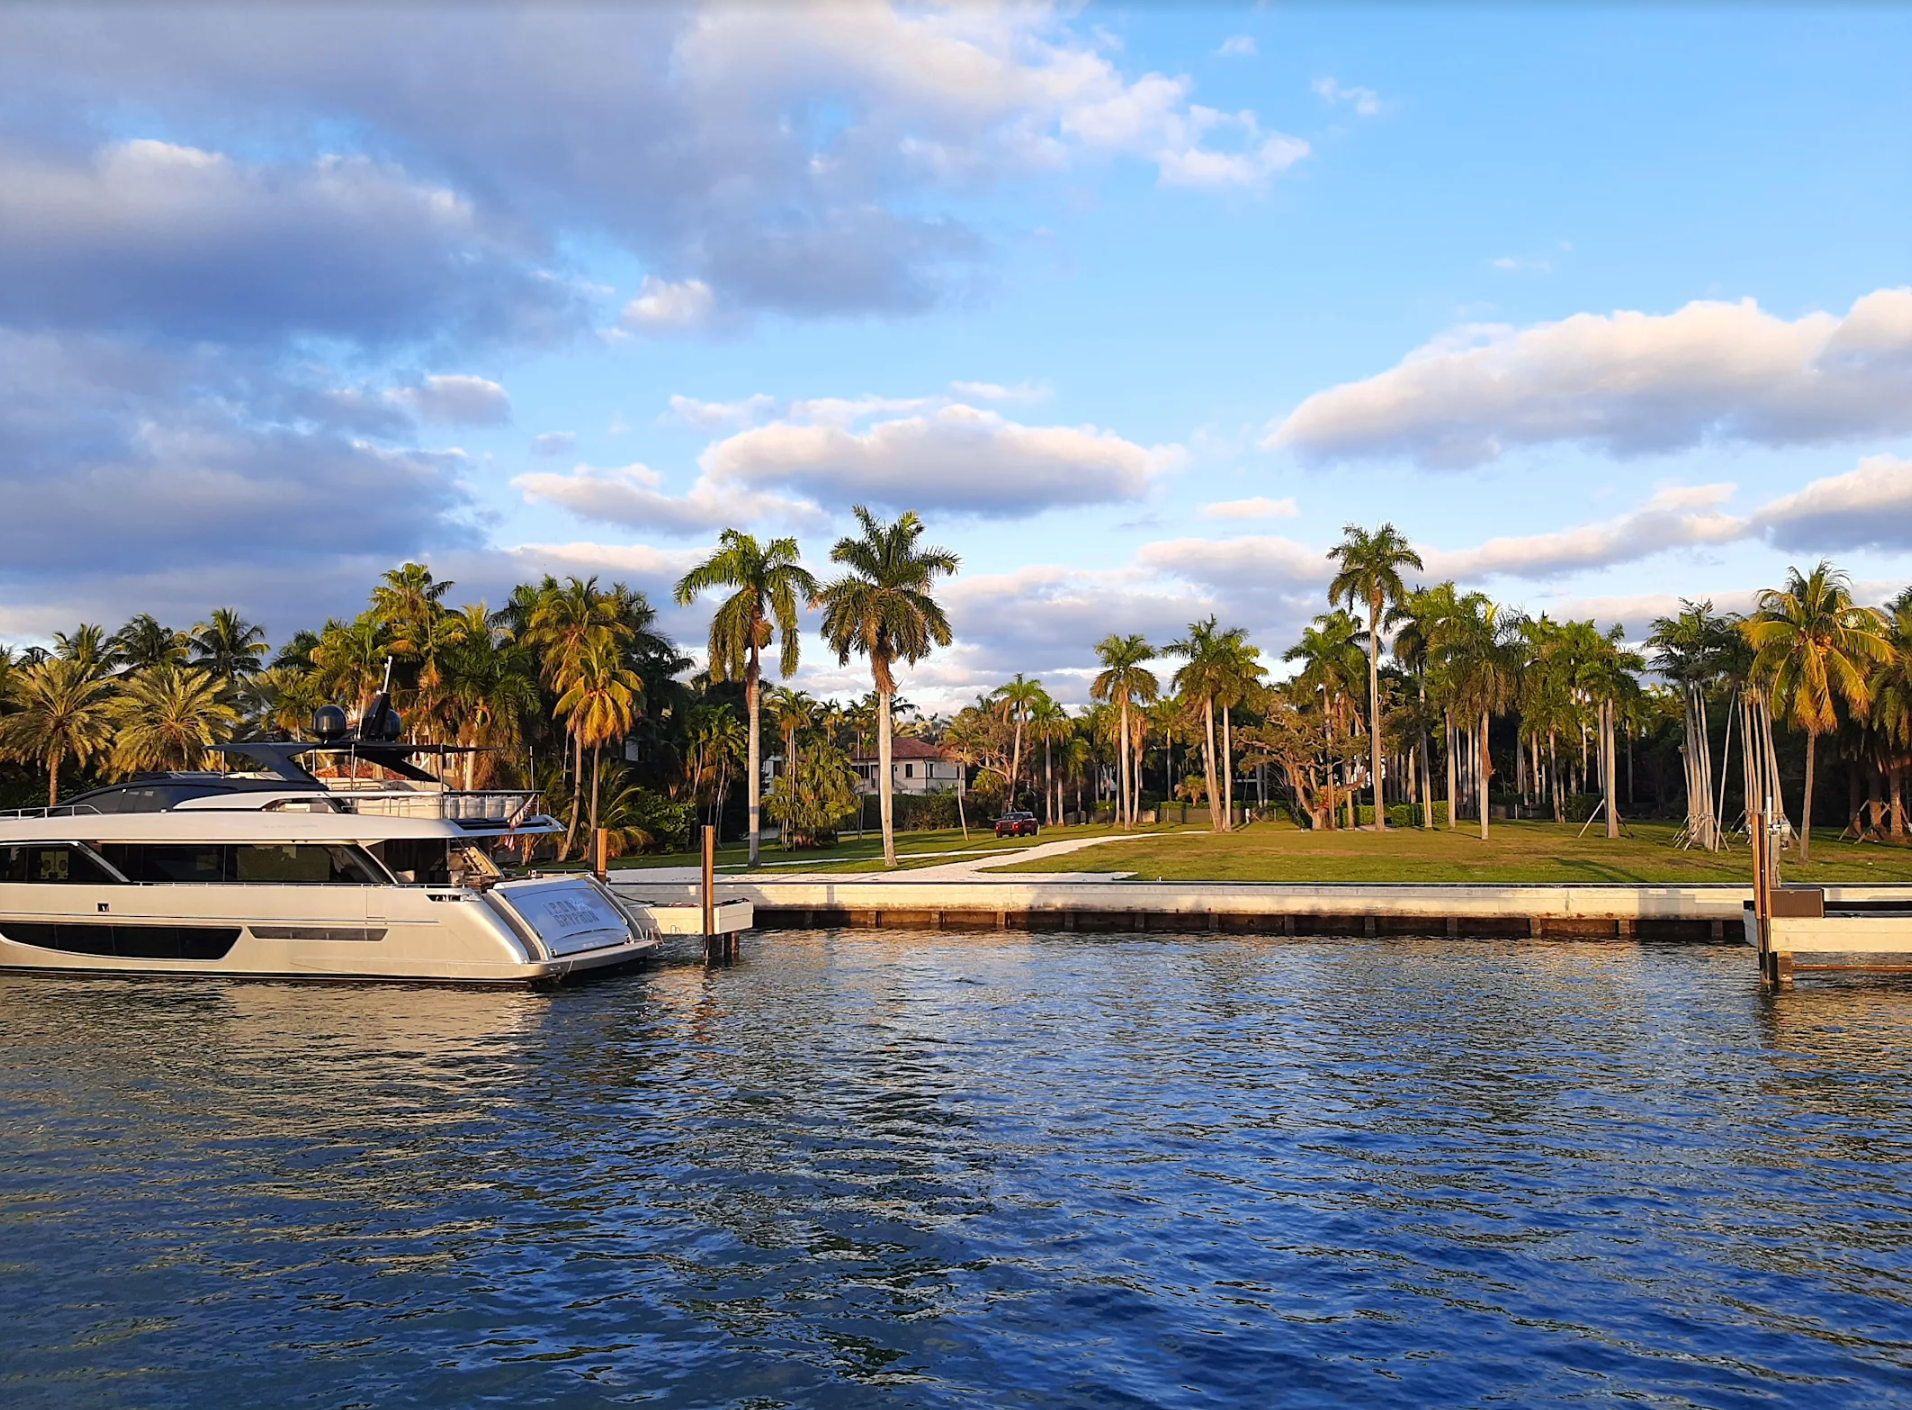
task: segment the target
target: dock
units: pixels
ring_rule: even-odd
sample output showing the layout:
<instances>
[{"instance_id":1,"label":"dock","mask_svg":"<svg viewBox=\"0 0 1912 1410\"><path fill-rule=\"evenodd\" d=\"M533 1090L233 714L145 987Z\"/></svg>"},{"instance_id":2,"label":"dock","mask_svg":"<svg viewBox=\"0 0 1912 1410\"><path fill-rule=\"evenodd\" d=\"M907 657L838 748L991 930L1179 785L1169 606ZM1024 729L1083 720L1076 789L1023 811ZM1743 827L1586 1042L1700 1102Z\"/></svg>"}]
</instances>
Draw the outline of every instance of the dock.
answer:
<instances>
[{"instance_id":1,"label":"dock","mask_svg":"<svg viewBox=\"0 0 1912 1410\"><path fill-rule=\"evenodd\" d=\"M929 879L863 874L785 879L759 876L714 881L719 901L749 901L758 930L829 928L1073 932L1156 932L1250 934L1285 936L1426 936L1606 939L1744 943L1744 908L1754 895L1751 885L1380 884L1147 882L1052 877ZM699 906L700 883L646 879L641 870L612 873L618 893L657 903ZM1912 886L1844 885L1823 887L1826 907L1836 910L1855 905L1900 906L1912 915Z\"/></svg>"}]
</instances>

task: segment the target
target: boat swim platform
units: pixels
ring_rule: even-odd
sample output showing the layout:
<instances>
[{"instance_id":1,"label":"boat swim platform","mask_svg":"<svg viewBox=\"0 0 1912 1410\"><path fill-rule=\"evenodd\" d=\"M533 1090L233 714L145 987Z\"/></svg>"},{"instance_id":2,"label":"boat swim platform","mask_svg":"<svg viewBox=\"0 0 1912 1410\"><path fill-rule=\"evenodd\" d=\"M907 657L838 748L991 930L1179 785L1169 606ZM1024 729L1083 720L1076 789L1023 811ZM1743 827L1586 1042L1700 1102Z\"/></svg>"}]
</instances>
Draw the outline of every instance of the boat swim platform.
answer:
<instances>
[{"instance_id":1,"label":"boat swim platform","mask_svg":"<svg viewBox=\"0 0 1912 1410\"><path fill-rule=\"evenodd\" d=\"M1602 939L1744 943L1743 908L1753 892L1750 885L1363 884L1254 882L1136 882L1037 876L924 880L858 874L806 879L734 878L715 882L719 899L751 901L754 925L760 930L829 928L1070 932L1201 932L1290 936L1422 936ZM647 882L633 869L610 878L620 894L661 904L696 904L701 896L697 883ZM1852 885L1823 887L1829 908L1852 902L1912 906L1912 886Z\"/></svg>"}]
</instances>

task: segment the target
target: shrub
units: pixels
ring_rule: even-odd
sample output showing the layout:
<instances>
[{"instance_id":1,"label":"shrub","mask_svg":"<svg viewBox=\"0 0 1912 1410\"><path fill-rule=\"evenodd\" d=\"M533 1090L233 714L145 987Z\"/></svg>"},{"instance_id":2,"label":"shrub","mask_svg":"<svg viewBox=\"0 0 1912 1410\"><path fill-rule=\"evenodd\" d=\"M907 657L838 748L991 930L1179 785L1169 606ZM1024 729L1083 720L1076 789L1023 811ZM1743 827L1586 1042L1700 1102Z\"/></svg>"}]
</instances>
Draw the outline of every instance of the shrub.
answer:
<instances>
[{"instance_id":1,"label":"shrub","mask_svg":"<svg viewBox=\"0 0 1912 1410\"><path fill-rule=\"evenodd\" d=\"M1420 827L1423 823L1425 809L1421 803L1409 804L1390 804L1387 809L1386 817L1389 827L1406 828ZM1433 805L1434 824L1439 828L1447 824L1447 804L1445 800L1436 800ZM1372 826L1374 811L1372 805L1358 805L1357 818L1360 825Z\"/></svg>"}]
</instances>

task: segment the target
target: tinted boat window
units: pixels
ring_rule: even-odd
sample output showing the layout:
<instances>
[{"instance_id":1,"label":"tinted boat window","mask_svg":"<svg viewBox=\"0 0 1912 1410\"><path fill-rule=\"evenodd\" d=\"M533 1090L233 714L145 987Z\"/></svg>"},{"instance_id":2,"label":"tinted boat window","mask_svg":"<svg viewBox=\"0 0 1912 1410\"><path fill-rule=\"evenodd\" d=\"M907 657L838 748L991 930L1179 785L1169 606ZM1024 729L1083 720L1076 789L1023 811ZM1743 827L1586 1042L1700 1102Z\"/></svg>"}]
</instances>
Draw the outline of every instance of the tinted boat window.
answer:
<instances>
[{"instance_id":1,"label":"tinted boat window","mask_svg":"<svg viewBox=\"0 0 1912 1410\"><path fill-rule=\"evenodd\" d=\"M294 884L381 884L384 879L357 847L334 844L247 844L239 845L102 843L99 852L132 881L153 884L227 883Z\"/></svg>"},{"instance_id":2,"label":"tinted boat window","mask_svg":"<svg viewBox=\"0 0 1912 1410\"><path fill-rule=\"evenodd\" d=\"M0 879L15 882L44 883L115 884L117 880L98 865L97 861L85 851L63 844L43 844L0 848Z\"/></svg>"}]
</instances>

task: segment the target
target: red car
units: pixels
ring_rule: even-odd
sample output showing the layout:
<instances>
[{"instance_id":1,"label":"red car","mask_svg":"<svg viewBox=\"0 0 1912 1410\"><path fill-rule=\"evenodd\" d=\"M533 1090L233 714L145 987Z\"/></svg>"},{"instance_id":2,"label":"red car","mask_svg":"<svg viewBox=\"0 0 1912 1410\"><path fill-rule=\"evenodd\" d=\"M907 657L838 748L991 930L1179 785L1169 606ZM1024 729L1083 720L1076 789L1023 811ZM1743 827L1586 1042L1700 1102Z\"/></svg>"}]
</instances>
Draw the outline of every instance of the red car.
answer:
<instances>
[{"instance_id":1,"label":"red car","mask_svg":"<svg viewBox=\"0 0 1912 1410\"><path fill-rule=\"evenodd\" d=\"M1027 836L1036 837L1039 833L1039 824L1034 814L1027 811L1012 811L1005 813L997 819L995 826L995 834L998 838Z\"/></svg>"}]
</instances>

